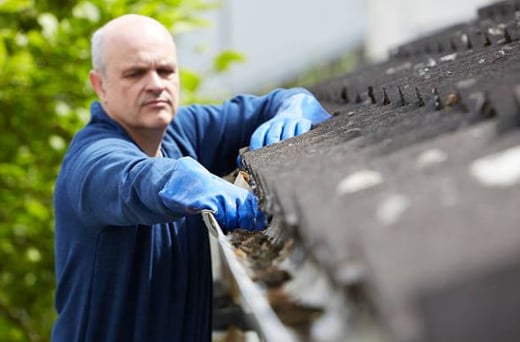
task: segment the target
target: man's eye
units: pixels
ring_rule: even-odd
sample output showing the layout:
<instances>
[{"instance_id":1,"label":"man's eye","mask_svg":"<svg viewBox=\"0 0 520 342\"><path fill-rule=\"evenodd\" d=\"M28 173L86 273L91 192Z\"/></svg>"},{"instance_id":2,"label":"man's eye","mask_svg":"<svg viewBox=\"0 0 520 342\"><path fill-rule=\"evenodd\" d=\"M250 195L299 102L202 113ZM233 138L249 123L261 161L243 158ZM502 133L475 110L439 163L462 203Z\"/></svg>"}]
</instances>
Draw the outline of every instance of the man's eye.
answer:
<instances>
[{"instance_id":1,"label":"man's eye","mask_svg":"<svg viewBox=\"0 0 520 342\"><path fill-rule=\"evenodd\" d=\"M170 68L163 68L158 70L159 75L164 76L162 77L167 77L175 73L175 70Z\"/></svg>"},{"instance_id":2,"label":"man's eye","mask_svg":"<svg viewBox=\"0 0 520 342\"><path fill-rule=\"evenodd\" d=\"M125 74L125 78L135 78L139 77L144 73L141 71L137 70L135 71L131 71Z\"/></svg>"}]
</instances>

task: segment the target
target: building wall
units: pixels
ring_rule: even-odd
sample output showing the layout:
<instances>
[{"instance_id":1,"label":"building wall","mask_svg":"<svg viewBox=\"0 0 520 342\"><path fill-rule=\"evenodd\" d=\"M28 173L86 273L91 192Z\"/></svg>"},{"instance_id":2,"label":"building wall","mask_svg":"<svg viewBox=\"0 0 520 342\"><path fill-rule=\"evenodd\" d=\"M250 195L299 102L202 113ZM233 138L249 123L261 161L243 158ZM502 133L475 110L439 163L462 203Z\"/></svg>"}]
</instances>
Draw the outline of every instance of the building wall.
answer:
<instances>
[{"instance_id":1,"label":"building wall","mask_svg":"<svg viewBox=\"0 0 520 342\"><path fill-rule=\"evenodd\" d=\"M213 28L178 36L179 56L182 65L201 71L208 70L211 61L210 57L225 49L234 49L244 54L248 58L246 62L236 66L226 75L210 80L205 87L206 92L212 94L248 91L260 91L268 87L274 86L312 66L336 57L358 45L362 44L366 31L367 4L363 0L265 0L261 1L245 0L225 0L221 10L208 14L208 18L213 24ZM203 50L204 54L196 53Z\"/></svg>"},{"instance_id":2,"label":"building wall","mask_svg":"<svg viewBox=\"0 0 520 342\"><path fill-rule=\"evenodd\" d=\"M366 47L367 55L374 61L385 59L389 50L417 37L447 26L476 18L478 8L496 1L486 0L370 0L368 9Z\"/></svg>"},{"instance_id":3,"label":"building wall","mask_svg":"<svg viewBox=\"0 0 520 342\"><path fill-rule=\"evenodd\" d=\"M247 62L236 65L227 74L206 79L203 93L213 98L239 92L260 92L293 77L309 68L348 53L353 48L363 44L371 61L377 61L385 58L390 49L421 35L448 25L475 18L478 7L493 2L489 0L292 0L222 0L222 8L208 13L206 17L211 24L209 28L176 36L179 47L179 58L182 66L193 69L204 75L211 69L212 57L222 50L233 49L242 53L247 57Z\"/></svg>"}]
</instances>

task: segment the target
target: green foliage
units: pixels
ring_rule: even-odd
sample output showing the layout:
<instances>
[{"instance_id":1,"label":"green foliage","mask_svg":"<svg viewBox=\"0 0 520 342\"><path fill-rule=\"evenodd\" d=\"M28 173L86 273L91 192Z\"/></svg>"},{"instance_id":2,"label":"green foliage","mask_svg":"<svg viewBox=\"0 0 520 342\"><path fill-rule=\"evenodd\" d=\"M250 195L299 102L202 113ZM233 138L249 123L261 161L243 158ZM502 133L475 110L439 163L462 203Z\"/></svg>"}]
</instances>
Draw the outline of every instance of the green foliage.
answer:
<instances>
[{"instance_id":1,"label":"green foliage","mask_svg":"<svg viewBox=\"0 0 520 342\"><path fill-rule=\"evenodd\" d=\"M245 61L245 57L241 54L235 51L223 51L215 58L214 63L214 70L217 72L223 72L228 71L232 64L233 64L237 62L243 62Z\"/></svg>"},{"instance_id":2,"label":"green foliage","mask_svg":"<svg viewBox=\"0 0 520 342\"><path fill-rule=\"evenodd\" d=\"M185 103L211 103L215 101L215 99L202 98L198 93L202 85L204 79L208 79L216 75L229 71L233 64L244 62L246 59L244 55L234 50L224 50L214 57L214 58L212 67L205 71L197 71L185 68L181 68L181 81L183 89L182 98Z\"/></svg>"},{"instance_id":3,"label":"green foliage","mask_svg":"<svg viewBox=\"0 0 520 342\"><path fill-rule=\"evenodd\" d=\"M54 272L54 244L52 201L53 187L65 149L72 136L89 118L88 106L95 96L88 84L88 72L90 68L90 38L95 29L108 20L125 13L138 13L152 16L160 21L175 34L207 25L200 17L201 12L216 8L217 3L200 0L168 0L156 1L134 0L100 0L82 1L58 0L0 0L0 102L2 110L0 117L0 333L0 341L44 341L49 339L50 329L55 318L53 296L55 287ZM197 73L187 70L182 73L183 91L190 94L187 100L194 100L202 79ZM220 56L216 65L219 72L227 69L231 63L241 59L232 53L227 56Z\"/></svg>"}]
</instances>

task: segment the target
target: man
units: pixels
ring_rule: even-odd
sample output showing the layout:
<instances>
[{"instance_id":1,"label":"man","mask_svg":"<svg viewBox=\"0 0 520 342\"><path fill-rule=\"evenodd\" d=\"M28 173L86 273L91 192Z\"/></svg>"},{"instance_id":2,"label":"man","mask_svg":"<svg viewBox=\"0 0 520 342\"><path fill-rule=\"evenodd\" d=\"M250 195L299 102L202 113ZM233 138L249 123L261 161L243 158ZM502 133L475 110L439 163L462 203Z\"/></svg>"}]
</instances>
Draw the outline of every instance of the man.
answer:
<instances>
[{"instance_id":1,"label":"man","mask_svg":"<svg viewBox=\"0 0 520 342\"><path fill-rule=\"evenodd\" d=\"M179 108L179 71L173 38L163 26L151 18L135 15L125 15L111 21L97 31L92 38L93 69L90 73L90 82L100 100L91 105L91 120L73 139L65 156L55 190L56 241L56 305L59 316L53 329L52 341L208 341L211 337L211 317L212 285L209 248L207 232L198 213L203 209L212 210L225 231L240 227L251 230L262 230L266 224L255 195L217 177L234 170L239 148L249 145L255 149L307 131L315 124L331 117L310 94L303 89L277 90L261 97L243 95L235 97L219 106L190 106Z\"/></svg>"}]
</instances>

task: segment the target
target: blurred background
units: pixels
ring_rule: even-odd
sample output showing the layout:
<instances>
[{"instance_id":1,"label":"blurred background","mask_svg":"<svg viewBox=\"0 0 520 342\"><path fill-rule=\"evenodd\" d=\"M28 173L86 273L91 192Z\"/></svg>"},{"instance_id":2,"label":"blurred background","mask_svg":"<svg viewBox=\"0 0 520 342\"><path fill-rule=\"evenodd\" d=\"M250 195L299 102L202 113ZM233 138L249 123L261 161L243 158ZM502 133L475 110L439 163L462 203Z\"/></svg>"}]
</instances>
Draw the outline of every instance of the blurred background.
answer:
<instances>
[{"instance_id":1,"label":"blurred background","mask_svg":"<svg viewBox=\"0 0 520 342\"><path fill-rule=\"evenodd\" d=\"M473 18L478 7L491 2L480 0L460 0L456 2L444 0L287 0L279 1L223 0L219 1L191 0L102 0L80 1L58 0L0 0L0 337L0 341L48 341L55 314L54 310L53 193L54 182L64 153L71 138L89 119L88 105L95 97L89 86L87 77L90 66L90 37L95 29L110 19L125 13L138 13L154 17L170 29L177 39L181 69L183 103L211 103L240 92L261 93L275 87L309 85L333 76L348 72L362 64L384 60L390 49L433 30Z\"/></svg>"},{"instance_id":2,"label":"blurred background","mask_svg":"<svg viewBox=\"0 0 520 342\"><path fill-rule=\"evenodd\" d=\"M221 50L233 49L239 52L246 58L226 73L208 81L202 90L207 94L226 94L244 91L254 92L282 84L301 81L310 82L350 69L359 62L374 62L384 60L390 49L417 37L458 22L474 19L478 7L493 2L488 0L461 0L456 2L449 0L323 0L319 2L308 0L266 0L261 2L248 0L225 0L219 10L206 13L204 17L212 23L212 28L193 31L177 37L180 47L179 57L182 65L199 71L208 69L211 62L203 52L214 54Z\"/></svg>"}]
</instances>

